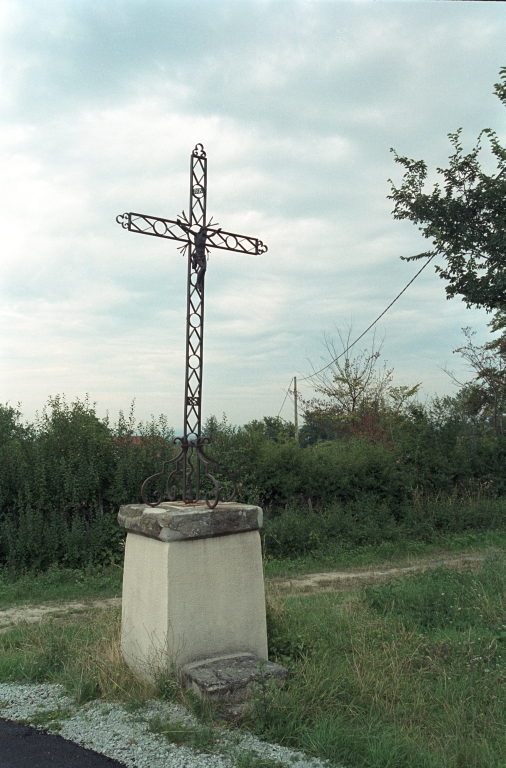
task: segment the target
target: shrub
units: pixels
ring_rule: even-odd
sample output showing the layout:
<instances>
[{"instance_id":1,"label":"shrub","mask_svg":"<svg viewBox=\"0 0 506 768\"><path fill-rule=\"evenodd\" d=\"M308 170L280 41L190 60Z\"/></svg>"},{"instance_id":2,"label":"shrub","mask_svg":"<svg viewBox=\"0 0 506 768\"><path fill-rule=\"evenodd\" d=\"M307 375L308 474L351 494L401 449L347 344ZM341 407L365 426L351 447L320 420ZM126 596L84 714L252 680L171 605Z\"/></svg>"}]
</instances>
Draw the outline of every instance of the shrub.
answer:
<instances>
[{"instance_id":1,"label":"shrub","mask_svg":"<svg viewBox=\"0 0 506 768\"><path fill-rule=\"evenodd\" d=\"M163 458L171 458L174 450L171 442L174 433L168 428L164 417L145 423L136 424L132 405L128 419L120 412L118 423L112 427L107 418L100 420L88 398L68 404L64 397L49 398L48 403L33 425L22 426L19 411L9 406L0 406L0 564L16 570L44 569L54 563L74 568L120 561L123 555L123 533L116 521L119 504L140 501L140 489L143 479L159 471Z\"/></svg>"}]
</instances>

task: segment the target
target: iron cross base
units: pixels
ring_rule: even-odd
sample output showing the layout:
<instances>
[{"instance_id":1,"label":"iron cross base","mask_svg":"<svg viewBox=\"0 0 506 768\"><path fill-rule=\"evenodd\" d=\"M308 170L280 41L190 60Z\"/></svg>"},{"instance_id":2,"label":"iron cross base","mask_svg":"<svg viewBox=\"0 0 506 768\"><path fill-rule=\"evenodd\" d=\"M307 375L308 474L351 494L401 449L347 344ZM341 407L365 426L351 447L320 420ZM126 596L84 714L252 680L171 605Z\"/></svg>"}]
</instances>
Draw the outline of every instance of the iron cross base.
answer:
<instances>
[{"instance_id":1,"label":"iron cross base","mask_svg":"<svg viewBox=\"0 0 506 768\"><path fill-rule=\"evenodd\" d=\"M141 494L143 502L151 507L158 507L165 498L170 502L177 501L177 485L171 485L171 480L182 470L182 500L185 505L192 505L205 502L209 509L213 509L221 502L230 502L235 498L237 491L236 481L230 478L221 470L218 461L204 454L203 446L211 441L207 438L200 436L195 440L190 440L186 436L174 439L174 444L181 444L181 449L178 455L172 459L164 462L161 471L147 478L142 485ZM156 489L153 493L154 501L150 502L146 496L146 487L150 482L162 477L168 472L171 465L175 466L169 473L166 481L164 493ZM233 487L231 493L224 492L224 488L220 486L217 480L209 470L210 466L214 467L214 472L223 475ZM214 493L206 490L204 499L200 499L202 475L210 481L214 488Z\"/></svg>"}]
</instances>

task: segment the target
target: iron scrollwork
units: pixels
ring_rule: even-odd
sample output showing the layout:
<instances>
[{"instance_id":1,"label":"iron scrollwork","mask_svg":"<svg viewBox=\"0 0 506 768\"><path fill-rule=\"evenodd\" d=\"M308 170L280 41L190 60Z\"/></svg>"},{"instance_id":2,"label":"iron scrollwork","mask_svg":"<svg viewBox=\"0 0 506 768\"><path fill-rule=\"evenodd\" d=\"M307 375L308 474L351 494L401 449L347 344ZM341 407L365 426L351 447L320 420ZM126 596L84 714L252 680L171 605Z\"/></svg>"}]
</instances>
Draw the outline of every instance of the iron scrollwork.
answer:
<instances>
[{"instance_id":1,"label":"iron scrollwork","mask_svg":"<svg viewBox=\"0 0 506 768\"><path fill-rule=\"evenodd\" d=\"M210 441L206 437L201 437L195 441L189 441L184 438L176 438L174 443L178 442L182 445L180 452L172 459L163 462L161 471L147 478L144 482L141 489L141 496L144 503L151 507L158 507L165 497L169 501L175 501L177 497L177 484L171 485L171 481L181 471L182 496L185 503L194 504L199 502L201 493L201 468L204 468L204 475L214 488L214 494L209 491L205 491L205 501L208 508L214 509L219 502L228 502L233 500L237 492L237 485L235 480L224 473L217 460L208 456L203 450L203 446ZM167 476L164 492L156 489L151 493L155 501L149 501L147 494L147 486L158 478L162 478L167 472L170 465L174 467ZM226 494L216 478L210 471L209 466L215 466L214 473L223 475L232 485L232 491Z\"/></svg>"},{"instance_id":2,"label":"iron scrollwork","mask_svg":"<svg viewBox=\"0 0 506 768\"><path fill-rule=\"evenodd\" d=\"M198 157L206 157L206 153L202 144L201 143L197 143L192 153L193 156Z\"/></svg>"},{"instance_id":3,"label":"iron scrollwork","mask_svg":"<svg viewBox=\"0 0 506 768\"><path fill-rule=\"evenodd\" d=\"M124 229L129 229L130 215L129 213L124 213L122 214L117 216L116 218L116 222L120 224Z\"/></svg>"}]
</instances>

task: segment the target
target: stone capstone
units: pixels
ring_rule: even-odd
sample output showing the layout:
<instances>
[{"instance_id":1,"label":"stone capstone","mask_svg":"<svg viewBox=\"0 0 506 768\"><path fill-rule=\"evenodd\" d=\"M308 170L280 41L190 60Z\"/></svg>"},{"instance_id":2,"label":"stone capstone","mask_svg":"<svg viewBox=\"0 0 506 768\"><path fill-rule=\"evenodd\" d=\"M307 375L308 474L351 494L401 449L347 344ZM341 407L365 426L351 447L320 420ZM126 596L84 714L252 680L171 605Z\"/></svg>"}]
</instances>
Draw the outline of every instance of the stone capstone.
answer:
<instances>
[{"instance_id":1,"label":"stone capstone","mask_svg":"<svg viewBox=\"0 0 506 768\"><path fill-rule=\"evenodd\" d=\"M263 526L263 510L257 506L226 502L221 503L211 510L203 503L187 505L176 502L165 502L154 508L144 504L121 505L118 516L119 525L128 532L168 542L214 537L257 530Z\"/></svg>"},{"instance_id":2,"label":"stone capstone","mask_svg":"<svg viewBox=\"0 0 506 768\"><path fill-rule=\"evenodd\" d=\"M252 654L234 654L229 656L202 660L182 666L181 671L183 684L187 687L192 689L200 696L206 695L211 699L230 702L239 702L246 701L251 695L251 683L262 684L274 679L281 680L287 676L287 670L279 664L260 659Z\"/></svg>"}]
</instances>

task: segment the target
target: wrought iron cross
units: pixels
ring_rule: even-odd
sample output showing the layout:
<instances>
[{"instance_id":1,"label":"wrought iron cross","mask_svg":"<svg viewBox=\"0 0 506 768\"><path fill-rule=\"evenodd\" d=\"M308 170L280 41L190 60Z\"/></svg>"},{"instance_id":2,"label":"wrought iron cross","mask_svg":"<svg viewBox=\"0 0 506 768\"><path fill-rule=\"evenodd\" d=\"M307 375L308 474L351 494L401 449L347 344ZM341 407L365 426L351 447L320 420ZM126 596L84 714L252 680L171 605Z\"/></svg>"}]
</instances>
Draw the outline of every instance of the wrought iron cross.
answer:
<instances>
[{"instance_id":1,"label":"wrought iron cross","mask_svg":"<svg viewBox=\"0 0 506 768\"><path fill-rule=\"evenodd\" d=\"M222 473L218 462L205 454L203 448L208 439L202 436L202 423L201 419L205 277L209 250L213 248L255 255L266 253L267 247L258 239L224 231L206 218L207 182L207 158L202 144L197 144L191 155L190 178L190 215L171 220L132 212L119 215L116 220L127 231L179 241L183 244L179 250L188 256L186 350L184 417L184 432L182 438L176 438L174 442L180 444L181 450L174 459L163 462L162 471L144 480L141 491L143 501L153 507L157 506L164 500L164 494L157 490L153 492L155 502L149 502L146 497L146 487L149 482L164 475L173 466L167 477L165 495L170 502L176 499L177 487L169 485L178 472L182 471L182 499L185 504L197 503L200 499L201 485L201 469L214 486L214 499L209 491L205 493L206 505L212 509L221 501L231 501L236 494L236 483L232 480L233 490L227 498L223 498L223 489L210 471L211 464L215 473Z\"/></svg>"}]
</instances>

